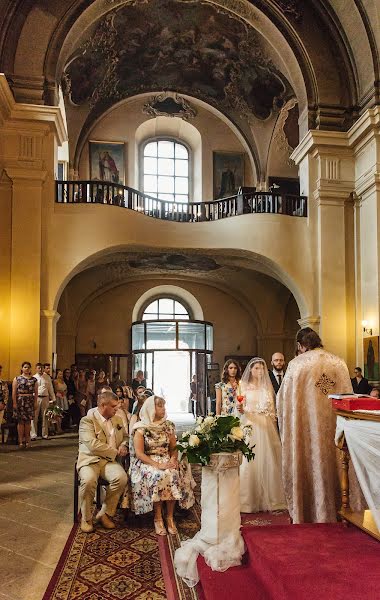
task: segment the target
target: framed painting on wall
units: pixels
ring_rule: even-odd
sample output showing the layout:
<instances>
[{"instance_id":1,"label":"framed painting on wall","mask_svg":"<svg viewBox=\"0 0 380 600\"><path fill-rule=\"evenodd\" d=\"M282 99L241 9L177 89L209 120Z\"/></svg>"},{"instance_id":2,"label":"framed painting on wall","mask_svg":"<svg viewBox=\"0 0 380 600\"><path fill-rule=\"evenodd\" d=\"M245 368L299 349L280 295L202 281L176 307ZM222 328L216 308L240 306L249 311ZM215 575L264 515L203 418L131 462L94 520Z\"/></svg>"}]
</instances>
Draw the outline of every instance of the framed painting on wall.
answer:
<instances>
[{"instance_id":1,"label":"framed painting on wall","mask_svg":"<svg viewBox=\"0 0 380 600\"><path fill-rule=\"evenodd\" d=\"M125 185L125 143L121 142L113 142L89 141L90 176L91 180L98 180L106 182Z\"/></svg>"},{"instance_id":2,"label":"framed painting on wall","mask_svg":"<svg viewBox=\"0 0 380 600\"><path fill-rule=\"evenodd\" d=\"M379 368L379 336L371 336L363 339L363 347L364 369L364 377L371 381L379 381L380 377Z\"/></svg>"},{"instance_id":3,"label":"framed painting on wall","mask_svg":"<svg viewBox=\"0 0 380 600\"><path fill-rule=\"evenodd\" d=\"M214 199L224 198L235 195L240 187L244 185L244 153L220 152L213 152L213 187Z\"/></svg>"}]
</instances>

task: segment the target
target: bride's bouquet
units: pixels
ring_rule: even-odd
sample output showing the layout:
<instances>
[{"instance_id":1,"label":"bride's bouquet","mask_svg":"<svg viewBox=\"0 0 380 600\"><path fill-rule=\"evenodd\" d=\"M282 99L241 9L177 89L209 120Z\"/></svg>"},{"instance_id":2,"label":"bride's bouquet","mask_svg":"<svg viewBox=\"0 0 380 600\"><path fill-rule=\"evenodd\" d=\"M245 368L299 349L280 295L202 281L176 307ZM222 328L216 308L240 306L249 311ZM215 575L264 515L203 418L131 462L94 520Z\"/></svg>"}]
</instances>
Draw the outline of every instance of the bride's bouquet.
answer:
<instances>
[{"instance_id":1,"label":"bride's bouquet","mask_svg":"<svg viewBox=\"0 0 380 600\"><path fill-rule=\"evenodd\" d=\"M177 443L177 447L180 452L182 457L186 456L189 463L199 463L205 466L209 464L211 455L217 453L233 453L239 451L249 460L253 460L255 455L252 450L255 447L248 444L250 434L252 427L249 425L242 427L239 418L234 416L208 416L206 417L198 417L196 423L195 427L183 434L181 440Z\"/></svg>"}]
</instances>

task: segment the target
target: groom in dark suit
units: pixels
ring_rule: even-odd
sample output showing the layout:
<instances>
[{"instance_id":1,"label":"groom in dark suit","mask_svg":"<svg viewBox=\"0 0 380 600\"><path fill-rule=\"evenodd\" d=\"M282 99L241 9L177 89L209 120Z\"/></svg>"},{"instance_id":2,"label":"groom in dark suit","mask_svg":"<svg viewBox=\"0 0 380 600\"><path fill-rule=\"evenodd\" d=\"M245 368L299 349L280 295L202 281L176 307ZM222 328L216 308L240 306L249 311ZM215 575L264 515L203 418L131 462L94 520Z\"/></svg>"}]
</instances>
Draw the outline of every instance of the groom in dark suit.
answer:
<instances>
[{"instance_id":1,"label":"groom in dark suit","mask_svg":"<svg viewBox=\"0 0 380 600\"><path fill-rule=\"evenodd\" d=\"M285 372L285 359L283 353L277 352L272 355L271 362L272 370L269 370L269 374L270 378L275 394L279 391Z\"/></svg>"}]
</instances>

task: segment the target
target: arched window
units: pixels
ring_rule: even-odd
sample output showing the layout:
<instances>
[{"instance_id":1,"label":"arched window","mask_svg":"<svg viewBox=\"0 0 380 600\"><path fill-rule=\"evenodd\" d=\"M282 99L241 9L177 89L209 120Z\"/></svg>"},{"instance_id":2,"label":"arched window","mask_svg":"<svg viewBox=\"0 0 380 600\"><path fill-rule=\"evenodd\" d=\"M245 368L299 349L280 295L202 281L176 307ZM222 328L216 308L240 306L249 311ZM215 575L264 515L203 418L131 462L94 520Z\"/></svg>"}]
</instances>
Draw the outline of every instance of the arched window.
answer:
<instances>
[{"instance_id":1,"label":"arched window","mask_svg":"<svg viewBox=\"0 0 380 600\"><path fill-rule=\"evenodd\" d=\"M157 139L152 141L148 141L143 148L142 167L143 193L163 200L179 202L189 202L189 151L185 145L177 141L166 139Z\"/></svg>"},{"instance_id":2,"label":"arched window","mask_svg":"<svg viewBox=\"0 0 380 600\"><path fill-rule=\"evenodd\" d=\"M155 300L148 304L142 314L142 320L165 320L182 319L189 320L190 317L188 309L179 301L172 298L163 297Z\"/></svg>"}]
</instances>

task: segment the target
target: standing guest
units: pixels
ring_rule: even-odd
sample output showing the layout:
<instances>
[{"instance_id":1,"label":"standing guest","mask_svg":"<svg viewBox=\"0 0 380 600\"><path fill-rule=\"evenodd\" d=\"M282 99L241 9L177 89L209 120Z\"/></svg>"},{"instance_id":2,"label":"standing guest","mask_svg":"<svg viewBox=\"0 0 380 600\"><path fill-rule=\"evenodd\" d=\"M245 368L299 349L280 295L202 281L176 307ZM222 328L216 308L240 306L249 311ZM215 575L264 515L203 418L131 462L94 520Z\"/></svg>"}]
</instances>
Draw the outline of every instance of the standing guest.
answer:
<instances>
[{"instance_id":1,"label":"standing guest","mask_svg":"<svg viewBox=\"0 0 380 600\"><path fill-rule=\"evenodd\" d=\"M130 419L129 430L130 435L132 431L135 424L139 421L140 417L140 412L143 405L146 400L151 394L148 397L147 395L143 393L138 395L133 408L132 414Z\"/></svg>"},{"instance_id":2,"label":"standing guest","mask_svg":"<svg viewBox=\"0 0 380 600\"><path fill-rule=\"evenodd\" d=\"M5 419L6 409L7 411L8 395L9 391L8 390L8 386L7 382L2 379L2 365L0 365L0 429L2 424Z\"/></svg>"},{"instance_id":3,"label":"standing guest","mask_svg":"<svg viewBox=\"0 0 380 600\"><path fill-rule=\"evenodd\" d=\"M121 379L120 374L117 370L113 374L112 380L110 385L111 385L113 391L115 391L116 387L120 385L121 386L125 385L126 383L125 381Z\"/></svg>"},{"instance_id":4,"label":"standing guest","mask_svg":"<svg viewBox=\"0 0 380 600\"><path fill-rule=\"evenodd\" d=\"M80 413L82 417L86 414L90 406L88 406L87 389L87 378L86 373L84 369L79 369L78 374L77 382L78 398L78 404L80 408Z\"/></svg>"},{"instance_id":5,"label":"standing guest","mask_svg":"<svg viewBox=\"0 0 380 600\"><path fill-rule=\"evenodd\" d=\"M97 399L96 388L96 371L91 369L88 373L88 376L86 390L87 405L87 409L96 406Z\"/></svg>"},{"instance_id":6,"label":"standing guest","mask_svg":"<svg viewBox=\"0 0 380 600\"><path fill-rule=\"evenodd\" d=\"M43 366L43 370L44 374L46 374L52 381L51 367L50 363L44 363Z\"/></svg>"},{"instance_id":7,"label":"standing guest","mask_svg":"<svg viewBox=\"0 0 380 600\"><path fill-rule=\"evenodd\" d=\"M14 378L12 386L12 396L14 413L17 421L18 439L20 448L24 447L29 448L31 440L30 434L31 430L31 423L37 412L37 402L39 387L37 379L31 375L31 363L26 361L21 364L21 375ZM42 373L42 364L41 371Z\"/></svg>"},{"instance_id":8,"label":"standing guest","mask_svg":"<svg viewBox=\"0 0 380 600\"><path fill-rule=\"evenodd\" d=\"M315 331L307 327L298 331L296 338L299 355L289 362L285 377L277 397L279 424L282 442L282 470L284 489L290 515L294 523L313 522L336 522L336 500L339 496L339 482L336 457L335 437L336 419L328 394L352 393L352 387L347 366L342 359L324 350L321 339Z\"/></svg>"},{"instance_id":9,"label":"standing guest","mask_svg":"<svg viewBox=\"0 0 380 600\"><path fill-rule=\"evenodd\" d=\"M192 380L190 384L190 390L189 405L188 410L189 408L189 413L191 413L196 417L197 410L196 406L197 396L197 379L196 375L193 375Z\"/></svg>"},{"instance_id":10,"label":"standing guest","mask_svg":"<svg viewBox=\"0 0 380 600\"><path fill-rule=\"evenodd\" d=\"M109 380L104 370L100 369L95 381L95 392L96 396L97 396L100 389L106 386L109 386Z\"/></svg>"},{"instance_id":11,"label":"standing guest","mask_svg":"<svg viewBox=\"0 0 380 600\"><path fill-rule=\"evenodd\" d=\"M136 411L139 399L140 398L146 398L146 388L143 386L138 386L138 387L135 392L135 400L133 404L132 413L132 415L134 415ZM149 396L153 394L149 394Z\"/></svg>"},{"instance_id":12,"label":"standing guest","mask_svg":"<svg viewBox=\"0 0 380 600\"><path fill-rule=\"evenodd\" d=\"M142 387L146 388L146 379L144 378L144 374L142 370L138 370L136 373L135 377L132 381L132 387L133 391L136 391L139 386L144 386Z\"/></svg>"},{"instance_id":13,"label":"standing guest","mask_svg":"<svg viewBox=\"0 0 380 600\"><path fill-rule=\"evenodd\" d=\"M128 399L128 403L129 409L128 407L128 412L132 414L132 411L135 400L135 398L133 390L130 386L126 385L125 384L122 388L124 393L124 398Z\"/></svg>"},{"instance_id":14,"label":"standing guest","mask_svg":"<svg viewBox=\"0 0 380 600\"><path fill-rule=\"evenodd\" d=\"M270 378L275 394L277 394L281 385L284 376L285 358L283 354L279 352L277 352L272 355L271 362L272 370L269 371Z\"/></svg>"},{"instance_id":15,"label":"standing guest","mask_svg":"<svg viewBox=\"0 0 380 600\"><path fill-rule=\"evenodd\" d=\"M238 410L241 414L241 421L243 425L251 425L250 445L255 445L255 460L249 463L244 456L240 469L240 493L241 513L252 513L264 511L284 510L286 506L281 474L281 444L276 422L275 405L275 395L265 361L261 358L253 358L247 365L241 380L241 388L245 401L238 404Z\"/></svg>"},{"instance_id":16,"label":"standing guest","mask_svg":"<svg viewBox=\"0 0 380 600\"><path fill-rule=\"evenodd\" d=\"M355 367L354 372L355 376L351 380L353 390L355 394L366 394L366 395L370 394L372 387L369 383L367 379L363 377L361 367Z\"/></svg>"},{"instance_id":17,"label":"standing guest","mask_svg":"<svg viewBox=\"0 0 380 600\"><path fill-rule=\"evenodd\" d=\"M69 409L67 394L67 385L63 377L63 371L57 368L56 373L56 377L53 382L54 389L56 397L56 403L59 408L66 414ZM56 419L57 429L57 433L59 434L63 433L62 428L62 418L57 416Z\"/></svg>"},{"instance_id":18,"label":"standing guest","mask_svg":"<svg viewBox=\"0 0 380 600\"><path fill-rule=\"evenodd\" d=\"M70 425L79 425L80 417L80 411L76 401L76 389L73 378L71 376L70 369L66 368L63 373L63 379L66 384L67 388L67 394L69 409L68 408L69 417L71 422Z\"/></svg>"},{"instance_id":19,"label":"standing guest","mask_svg":"<svg viewBox=\"0 0 380 600\"><path fill-rule=\"evenodd\" d=\"M229 415L236 414L237 407L237 403L236 399L241 390L239 384L241 377L241 369L239 363L238 363L232 359L228 359L224 364L221 381L215 385L216 393L216 415Z\"/></svg>"},{"instance_id":20,"label":"standing guest","mask_svg":"<svg viewBox=\"0 0 380 600\"><path fill-rule=\"evenodd\" d=\"M134 511L138 514L143 514L154 510L154 522L155 530L158 535L166 535L167 532L163 521L162 504L166 501L167 526L169 534L176 534L177 530L173 519L175 501L178 500L182 508L189 508L194 504L193 483L190 472L184 465L178 465L176 445L175 425L167 419L164 399L153 395L145 401L140 411L140 420L133 427L132 433L135 455L131 455L131 463L130 472Z\"/></svg>"},{"instance_id":21,"label":"standing guest","mask_svg":"<svg viewBox=\"0 0 380 600\"><path fill-rule=\"evenodd\" d=\"M42 435L43 439L49 439L48 432L49 434L49 426L46 414L49 406L49 402L55 403L56 400L52 382L50 375L44 372L44 366L40 363L36 363L36 372L34 376L38 383L38 392L37 405L31 429L31 439L36 441L37 437L38 421L40 413L42 417Z\"/></svg>"},{"instance_id":22,"label":"standing guest","mask_svg":"<svg viewBox=\"0 0 380 600\"><path fill-rule=\"evenodd\" d=\"M370 396L373 398L380 399L380 388L376 387L373 387L370 393Z\"/></svg>"},{"instance_id":23,"label":"standing guest","mask_svg":"<svg viewBox=\"0 0 380 600\"><path fill-rule=\"evenodd\" d=\"M118 502L128 482L128 477L123 468L117 461L117 457L124 457L128 454L127 439L121 419L116 416L118 401L111 390L99 393L97 407L91 414L86 416L81 419L79 430L79 452L77 462L77 467L80 483L80 504L82 517L81 524L81 531L88 533L93 531L92 518L93 502L98 480L100 476L109 482L106 492L105 500L101 509L95 517L107 529L114 529L115 525L111 518L115 515Z\"/></svg>"},{"instance_id":24,"label":"standing guest","mask_svg":"<svg viewBox=\"0 0 380 600\"><path fill-rule=\"evenodd\" d=\"M131 416L128 409L129 407L129 403L128 398L124 397L123 389L120 385L116 390L116 395L118 398L119 403L116 415L120 417L123 422L123 425L127 435L129 435L129 424Z\"/></svg>"}]
</instances>

